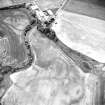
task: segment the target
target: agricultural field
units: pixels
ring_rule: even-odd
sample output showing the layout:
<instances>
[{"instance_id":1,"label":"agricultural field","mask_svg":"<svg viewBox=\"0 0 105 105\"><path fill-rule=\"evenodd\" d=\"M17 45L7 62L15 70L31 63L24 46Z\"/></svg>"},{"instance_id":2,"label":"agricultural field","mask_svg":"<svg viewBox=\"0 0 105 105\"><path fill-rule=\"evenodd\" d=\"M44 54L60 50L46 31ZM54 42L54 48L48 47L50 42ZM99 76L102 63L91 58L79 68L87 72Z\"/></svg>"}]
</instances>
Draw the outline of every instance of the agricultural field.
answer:
<instances>
[{"instance_id":1,"label":"agricultural field","mask_svg":"<svg viewBox=\"0 0 105 105\"><path fill-rule=\"evenodd\" d=\"M104 105L105 103L105 75L105 71L104 63L100 62L85 54L75 50L68 45L68 46L64 43L60 35L61 31L66 31L66 34L70 33L71 36L74 41L76 39L77 42L81 41L77 36L73 39L72 34L79 36L78 31L79 30L75 30L70 26L70 23L65 24L66 22L62 20L63 27L59 34L58 30L60 27L56 28L56 27L52 28L58 36L58 40L54 41L47 37L37 29L37 25L38 25L34 19L37 17L33 17L29 10L23 7L15 6L17 7L11 7L12 9L8 8L4 9L0 9L0 105ZM89 0L86 0L86 2L82 2L82 0L71 0L62 9L64 16L66 16L66 12L69 16L64 18L68 19L72 13L81 14L83 15L85 12L85 10L82 10L81 6L85 7ZM63 1L64 0L36 0L37 3L41 10L43 11L47 9L52 9L53 13L57 13L58 8ZM18 5L22 3L29 3L33 0L0 0L0 8L7 7L14 5ZM96 14L92 14L93 11L87 10L89 14L84 14L87 16L95 17L104 21L104 13L103 15L104 6L101 8L101 4L99 5L95 4L95 9L96 7L100 15ZM78 21L74 17L72 21ZM59 20L57 24L59 27ZM57 25L55 22L53 26ZM105 45L98 45L103 47ZM68 29L68 27L71 28L71 30ZM96 39L94 42L98 42ZM92 2L93 3L94 5L94 0ZM98 9L99 7L102 9ZM77 2L79 5L78 7ZM92 37L87 37L90 38Z\"/></svg>"}]
</instances>

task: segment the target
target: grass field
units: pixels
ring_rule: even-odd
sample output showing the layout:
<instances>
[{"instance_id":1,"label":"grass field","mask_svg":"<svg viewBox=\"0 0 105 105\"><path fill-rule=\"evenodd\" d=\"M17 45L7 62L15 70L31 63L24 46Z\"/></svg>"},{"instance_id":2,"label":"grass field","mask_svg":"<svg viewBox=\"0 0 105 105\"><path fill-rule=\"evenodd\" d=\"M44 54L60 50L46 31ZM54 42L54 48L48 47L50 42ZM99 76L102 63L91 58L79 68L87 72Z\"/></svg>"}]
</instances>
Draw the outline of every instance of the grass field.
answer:
<instances>
[{"instance_id":1,"label":"grass field","mask_svg":"<svg viewBox=\"0 0 105 105\"><path fill-rule=\"evenodd\" d=\"M105 20L105 0L69 0L69 2L65 5L64 9L68 11L75 12L81 14L87 15L93 17Z\"/></svg>"}]
</instances>

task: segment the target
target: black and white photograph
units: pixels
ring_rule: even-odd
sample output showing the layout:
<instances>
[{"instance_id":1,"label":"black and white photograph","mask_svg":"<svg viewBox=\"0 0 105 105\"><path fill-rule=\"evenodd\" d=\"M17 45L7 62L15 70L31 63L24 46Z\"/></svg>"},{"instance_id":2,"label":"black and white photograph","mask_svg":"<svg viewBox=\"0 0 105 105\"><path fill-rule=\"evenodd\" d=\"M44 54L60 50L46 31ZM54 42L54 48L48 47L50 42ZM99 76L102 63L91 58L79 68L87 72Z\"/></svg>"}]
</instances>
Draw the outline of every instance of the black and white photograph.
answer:
<instances>
[{"instance_id":1,"label":"black and white photograph","mask_svg":"<svg viewBox=\"0 0 105 105\"><path fill-rule=\"evenodd\" d=\"M105 105L105 0L0 0L0 105Z\"/></svg>"}]
</instances>

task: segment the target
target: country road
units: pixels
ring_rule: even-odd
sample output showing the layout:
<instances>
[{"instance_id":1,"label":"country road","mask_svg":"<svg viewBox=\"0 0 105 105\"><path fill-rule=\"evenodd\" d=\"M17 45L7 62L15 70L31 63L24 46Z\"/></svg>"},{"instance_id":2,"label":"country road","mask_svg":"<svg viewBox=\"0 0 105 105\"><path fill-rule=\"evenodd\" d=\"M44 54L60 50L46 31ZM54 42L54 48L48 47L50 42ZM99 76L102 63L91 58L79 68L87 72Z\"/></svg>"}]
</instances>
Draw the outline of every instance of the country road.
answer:
<instances>
[{"instance_id":1,"label":"country road","mask_svg":"<svg viewBox=\"0 0 105 105\"><path fill-rule=\"evenodd\" d=\"M105 0L69 0L69 2L65 5L64 9L71 12L75 12L81 14L87 15L93 17L105 20ZM0 7L8 6L9 5L16 4L24 2L29 2L33 0L0 0ZM52 0L47 0L48 2L52 2ZM57 0L58 2L61 0ZM41 1L43 0L38 0ZM45 0L42 1L44 2ZM4 2L5 1L7 2Z\"/></svg>"}]
</instances>

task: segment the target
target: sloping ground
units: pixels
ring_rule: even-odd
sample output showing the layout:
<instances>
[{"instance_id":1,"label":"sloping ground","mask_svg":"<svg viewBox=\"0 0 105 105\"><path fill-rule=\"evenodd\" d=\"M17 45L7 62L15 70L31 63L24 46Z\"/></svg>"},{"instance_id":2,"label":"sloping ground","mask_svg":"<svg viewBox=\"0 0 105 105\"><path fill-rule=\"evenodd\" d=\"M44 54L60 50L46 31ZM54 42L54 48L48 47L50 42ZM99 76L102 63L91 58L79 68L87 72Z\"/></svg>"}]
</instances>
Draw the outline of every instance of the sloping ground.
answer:
<instances>
[{"instance_id":1,"label":"sloping ground","mask_svg":"<svg viewBox=\"0 0 105 105\"><path fill-rule=\"evenodd\" d=\"M41 36L41 35L35 28L33 36L31 40L31 45L36 55L36 59L32 66L28 69L27 70L12 74L11 76L12 82L13 80L14 85L12 85L5 95L3 99L4 105L18 105L18 103L21 105L34 105L37 103L38 105L47 104L49 105L49 103L53 105L64 105L64 103L70 104L85 105L93 105L90 103L94 103L94 105L95 105L95 101L100 98L95 98L96 94L100 95L100 91L98 94L97 92L99 88L100 90L100 81L96 75L92 74L87 74L83 73L81 69L69 58L52 42L50 41L46 38ZM42 57L38 57L38 55L41 56L42 54ZM43 62L44 66L41 66ZM80 101L82 98L82 102ZM29 33L32 34L32 32ZM96 88L93 87L95 86Z\"/></svg>"},{"instance_id":2,"label":"sloping ground","mask_svg":"<svg viewBox=\"0 0 105 105\"><path fill-rule=\"evenodd\" d=\"M44 104L46 104L48 96L52 95L52 96L56 95L55 98L54 104L52 105L62 105L66 103L74 103L74 104L80 100L85 92L86 99L85 96L82 104L80 103L77 105L86 105L86 104L91 105L91 103L95 103L95 99L94 99L98 89L100 89L99 83L94 79L98 77L93 74L90 79L90 76L88 79L90 80L84 85L84 78L82 78L82 75L80 76L78 71L82 71L75 63L71 62L66 62L69 58L65 59L66 64L62 60L64 56L64 59L66 55L64 54L59 53L60 51L56 50L57 46L53 43L42 37L38 37L41 36L39 33L34 30L33 39L32 38L33 43L30 43L33 45L31 45L36 55L36 62L33 63L33 67L29 68L31 70L26 70L22 72L19 73L21 74L17 76L17 81L12 81L17 84L14 86L13 84L12 86L7 92L7 94L5 94L4 105L35 105L37 101L38 102L37 105ZM65 72L67 71L67 75L69 75L69 79L70 79L69 83L64 79L66 78L62 78L62 76L65 76ZM54 91L52 90L56 89L55 90L52 94L50 90ZM53 102L53 98L51 96L51 102ZM53 77L57 76L56 80L55 77L53 82ZM62 85L64 86L61 86L61 81L63 81ZM84 88L86 85L86 89L84 91ZM68 95L68 92L70 94L70 98ZM69 84L70 87L66 88ZM60 81L59 77L60 75L61 79ZM53 56L55 58L52 60ZM56 58L59 59L59 60L54 59ZM63 57L60 60L59 58ZM57 82L57 86L56 88L56 84ZM83 85L83 89L81 88ZM63 92L65 89L65 93ZM38 83L42 82L41 83L41 84ZM95 76L94 78L92 77ZM24 88L21 87L23 86ZM96 88L93 87L95 86ZM88 95L89 92L89 97ZM62 72L63 70L63 74ZM69 74L70 72L70 76ZM52 79L51 77L52 75ZM87 103L86 101L87 99ZM90 104L89 103L90 100Z\"/></svg>"}]
</instances>

